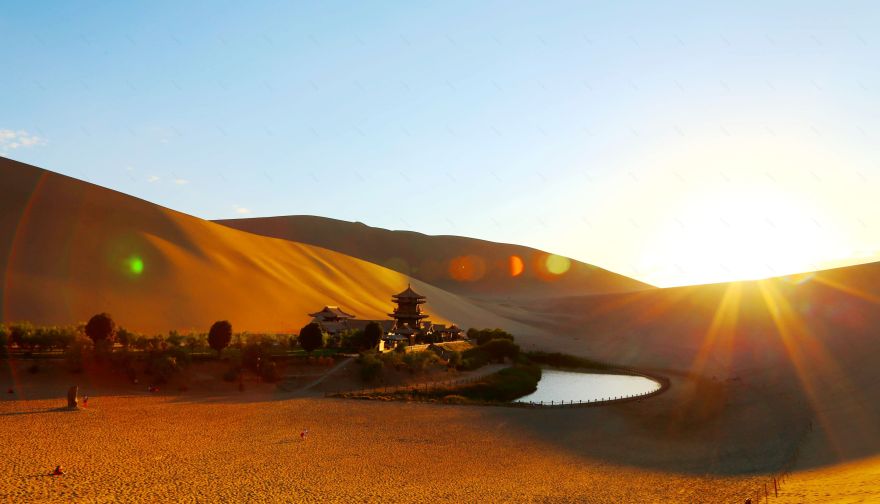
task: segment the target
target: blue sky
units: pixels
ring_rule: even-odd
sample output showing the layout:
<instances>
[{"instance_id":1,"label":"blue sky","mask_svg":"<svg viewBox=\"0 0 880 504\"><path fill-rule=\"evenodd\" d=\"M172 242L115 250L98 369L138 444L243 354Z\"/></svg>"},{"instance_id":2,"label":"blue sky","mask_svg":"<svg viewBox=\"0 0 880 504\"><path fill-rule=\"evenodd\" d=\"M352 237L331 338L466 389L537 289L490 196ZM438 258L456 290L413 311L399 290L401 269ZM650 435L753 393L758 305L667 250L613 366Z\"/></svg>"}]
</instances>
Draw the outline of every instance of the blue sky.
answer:
<instances>
[{"instance_id":1,"label":"blue sky","mask_svg":"<svg viewBox=\"0 0 880 504\"><path fill-rule=\"evenodd\" d=\"M880 214L873 203L880 188L880 34L880 6L872 2L744 2L723 6L697 2L77 2L23 2L0 10L4 70L0 75L0 154L128 193L203 218L314 214L433 234L456 234L535 246L661 285L758 277L875 258L880 250Z\"/></svg>"}]
</instances>

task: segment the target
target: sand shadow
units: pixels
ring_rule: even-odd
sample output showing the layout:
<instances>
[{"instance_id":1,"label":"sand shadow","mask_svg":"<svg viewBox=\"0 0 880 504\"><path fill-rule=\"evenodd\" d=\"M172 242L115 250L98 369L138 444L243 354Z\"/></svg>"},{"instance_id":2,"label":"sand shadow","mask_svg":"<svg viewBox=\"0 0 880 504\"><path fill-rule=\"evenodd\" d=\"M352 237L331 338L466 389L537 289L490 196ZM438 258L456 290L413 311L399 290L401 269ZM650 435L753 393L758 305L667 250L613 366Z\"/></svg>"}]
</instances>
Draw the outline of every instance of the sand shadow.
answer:
<instances>
[{"instance_id":1,"label":"sand shadow","mask_svg":"<svg viewBox=\"0 0 880 504\"><path fill-rule=\"evenodd\" d=\"M50 413L73 412L82 411L82 408L78 408L72 409L65 406L60 407L52 408L47 408L32 410L13 412L8 412L0 413L0 417L11 416L22 416L36 414L46 413Z\"/></svg>"}]
</instances>

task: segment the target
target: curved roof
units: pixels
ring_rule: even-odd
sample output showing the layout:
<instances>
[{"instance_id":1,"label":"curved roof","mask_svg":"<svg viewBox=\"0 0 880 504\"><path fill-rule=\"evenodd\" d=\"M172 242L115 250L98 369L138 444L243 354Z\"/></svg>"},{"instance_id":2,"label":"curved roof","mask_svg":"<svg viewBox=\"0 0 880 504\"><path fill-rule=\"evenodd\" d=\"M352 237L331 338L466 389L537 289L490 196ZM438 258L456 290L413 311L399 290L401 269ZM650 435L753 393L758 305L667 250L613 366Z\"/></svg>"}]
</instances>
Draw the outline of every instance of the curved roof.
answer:
<instances>
[{"instance_id":1,"label":"curved roof","mask_svg":"<svg viewBox=\"0 0 880 504\"><path fill-rule=\"evenodd\" d=\"M394 299L426 299L426 297L415 292L408 283L407 289L400 293L393 296Z\"/></svg>"},{"instance_id":2,"label":"curved roof","mask_svg":"<svg viewBox=\"0 0 880 504\"><path fill-rule=\"evenodd\" d=\"M316 317L321 317L325 319L330 318L354 318L355 316L347 313L343 311L337 306L326 306L321 310L314 313L310 313L309 316Z\"/></svg>"}]
</instances>

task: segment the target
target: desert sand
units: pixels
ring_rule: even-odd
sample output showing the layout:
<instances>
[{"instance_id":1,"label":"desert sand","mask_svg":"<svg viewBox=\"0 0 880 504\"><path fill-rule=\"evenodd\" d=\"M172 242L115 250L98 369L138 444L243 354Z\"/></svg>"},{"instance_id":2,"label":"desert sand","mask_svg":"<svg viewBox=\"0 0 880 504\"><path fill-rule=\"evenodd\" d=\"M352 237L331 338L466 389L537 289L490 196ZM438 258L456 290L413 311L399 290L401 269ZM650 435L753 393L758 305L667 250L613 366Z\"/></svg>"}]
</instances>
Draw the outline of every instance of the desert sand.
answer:
<instances>
[{"instance_id":1,"label":"desert sand","mask_svg":"<svg viewBox=\"0 0 880 504\"><path fill-rule=\"evenodd\" d=\"M629 419L651 405L647 402L618 407L563 411L415 404L329 399L308 394L279 392L274 386L250 384L244 395L235 391L191 392L152 396L137 388L103 383L93 377L77 376L92 394L88 408L73 412L58 408L64 401L38 398L0 401L0 501L53 502L70 500L136 502L431 502L737 502L763 479L754 475L707 475L702 471L677 471L621 464L590 454L593 444L610 448L615 441L608 436L620 427L572 429L579 424L598 425L619 414ZM41 377L39 385L30 380L20 393L34 398L53 394L52 381ZM666 448L682 454L674 441L654 441L644 447ZM56 464L63 464L68 473L58 478L47 475ZM564 438L553 440L546 435L553 428L561 430ZM633 442L647 443L641 436Z\"/></svg>"}]
</instances>

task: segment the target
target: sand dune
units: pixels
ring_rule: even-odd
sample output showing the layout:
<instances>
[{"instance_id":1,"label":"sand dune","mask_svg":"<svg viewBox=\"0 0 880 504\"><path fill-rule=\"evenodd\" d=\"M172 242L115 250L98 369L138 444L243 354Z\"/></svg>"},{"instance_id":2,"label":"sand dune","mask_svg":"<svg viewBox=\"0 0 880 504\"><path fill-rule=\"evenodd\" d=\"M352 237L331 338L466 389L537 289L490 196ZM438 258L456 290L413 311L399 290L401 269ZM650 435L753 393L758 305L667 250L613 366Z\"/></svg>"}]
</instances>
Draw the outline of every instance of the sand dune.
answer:
<instances>
[{"instance_id":1,"label":"sand dune","mask_svg":"<svg viewBox=\"0 0 880 504\"><path fill-rule=\"evenodd\" d=\"M410 231L393 231L345 221L313 216L282 216L275 217L223 220L215 221L230 227L257 234L317 245L372 262L420 279L454 293L481 297L521 298L572 295L581 295L651 289L649 285L595 266L572 260L569 269L560 275L547 270L546 263L549 253L527 247L456 236L432 236ZM511 256L522 259L522 270L516 276L512 275Z\"/></svg>"},{"instance_id":2,"label":"sand dune","mask_svg":"<svg viewBox=\"0 0 880 504\"><path fill-rule=\"evenodd\" d=\"M426 309L438 322L453 321L465 327L473 325L495 325L526 333L534 330L492 314L459 297L386 268L319 247L253 235L170 210L130 196L7 159L0 159L0 272L2 321L28 320L35 323L64 324L83 321L96 312L107 311L128 329L151 332L190 328L204 330L216 319L229 319L237 330L293 332L309 320L306 314L326 304L339 304L362 318L384 318L391 304L390 297L410 283L430 299Z\"/></svg>"}]
</instances>

